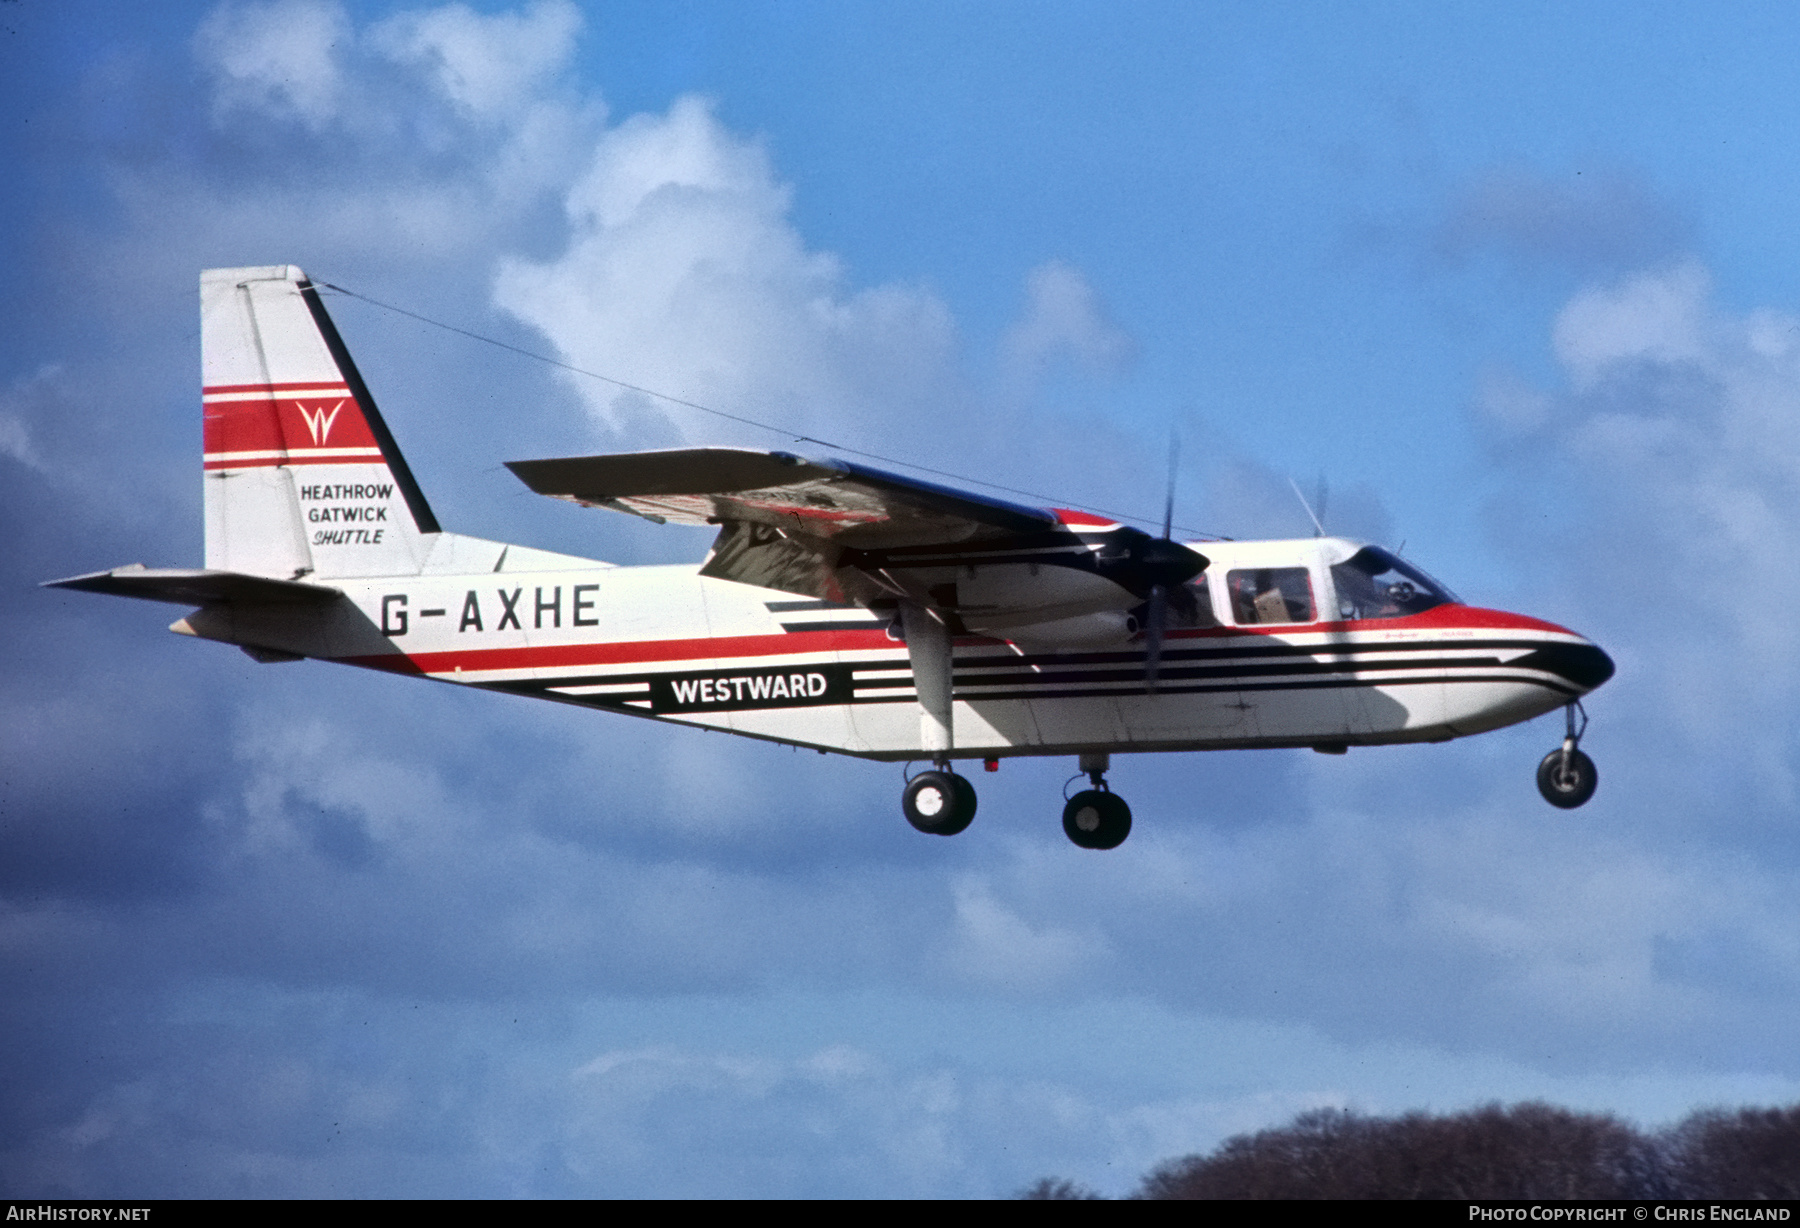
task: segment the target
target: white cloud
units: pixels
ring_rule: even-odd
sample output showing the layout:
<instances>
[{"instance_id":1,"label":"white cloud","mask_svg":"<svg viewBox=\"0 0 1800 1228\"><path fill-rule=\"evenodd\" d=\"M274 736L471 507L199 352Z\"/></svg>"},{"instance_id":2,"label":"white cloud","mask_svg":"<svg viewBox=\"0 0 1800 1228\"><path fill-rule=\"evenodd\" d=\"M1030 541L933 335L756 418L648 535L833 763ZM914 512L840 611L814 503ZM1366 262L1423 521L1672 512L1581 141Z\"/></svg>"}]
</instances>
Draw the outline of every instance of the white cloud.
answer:
<instances>
[{"instance_id":1,"label":"white cloud","mask_svg":"<svg viewBox=\"0 0 1800 1228\"><path fill-rule=\"evenodd\" d=\"M894 416L908 412L943 415L964 399L953 383L954 326L946 307L927 291L899 285L852 289L837 257L808 249L788 218L789 195L760 144L726 131L703 99L686 96L662 116L636 115L605 134L565 199L573 234L565 252L548 262L504 261L495 294L503 307L550 338L567 362L630 383L807 432L841 429L864 441L900 433ZM664 411L609 385L576 382L599 423L614 433L641 432ZM678 417L681 438L744 437L737 427L689 414ZM761 433L748 437L766 446L773 440Z\"/></svg>"},{"instance_id":2,"label":"white cloud","mask_svg":"<svg viewBox=\"0 0 1800 1228\"><path fill-rule=\"evenodd\" d=\"M484 118L513 111L536 99L541 88L568 65L582 21L581 12L567 0L539 0L524 11L482 15L461 4L401 13L371 28L371 40L395 61L425 67L436 89L469 115Z\"/></svg>"},{"instance_id":3,"label":"white cloud","mask_svg":"<svg viewBox=\"0 0 1800 1228\"><path fill-rule=\"evenodd\" d=\"M0 453L38 472L49 472L48 467L35 441L31 423L35 412L44 412L42 402L52 399L57 391L53 386L61 371L56 365L46 365L31 375L18 378L0 394Z\"/></svg>"},{"instance_id":4,"label":"white cloud","mask_svg":"<svg viewBox=\"0 0 1800 1228\"><path fill-rule=\"evenodd\" d=\"M1554 557L1573 557L1583 568L1576 599L1591 612L1593 630L1620 646L1626 668L1605 699L1629 700L1631 716L1665 745L1683 745L1682 758L1665 751L1643 766L1667 786L1680 761L1705 762L1715 801L1749 788L1764 804L1787 808L1800 799L1791 735L1800 688L1800 640L1793 635L1791 612L1800 601L1800 574L1793 566L1800 539L1800 317L1770 309L1736 314L1715 303L1705 269L1686 263L1582 291L1557 316L1553 344L1570 386L1541 417L1540 441L1520 456L1526 483L1559 482L1581 497L1579 521ZM1696 789L1702 779L1689 771L1675 788ZM1567 468L1545 470L1545 459L1560 456Z\"/></svg>"},{"instance_id":5,"label":"white cloud","mask_svg":"<svg viewBox=\"0 0 1800 1228\"><path fill-rule=\"evenodd\" d=\"M237 109L259 109L278 116L292 116L313 130L321 129L337 117L344 84L339 60L353 36L342 6L330 0L273 0L263 4L221 4L200 26L193 41L198 58L215 74L215 114L222 123Z\"/></svg>"},{"instance_id":6,"label":"white cloud","mask_svg":"<svg viewBox=\"0 0 1800 1228\"><path fill-rule=\"evenodd\" d=\"M1109 370L1122 366L1132 357L1135 348L1130 338L1108 320L1098 296L1084 275L1071 265L1059 260L1046 263L1033 270L1027 279L1027 304L1023 316L1007 332L1002 343L1004 357L1015 379L1037 378L1057 359L1067 358L1094 369Z\"/></svg>"},{"instance_id":7,"label":"white cloud","mask_svg":"<svg viewBox=\"0 0 1800 1228\"><path fill-rule=\"evenodd\" d=\"M317 144L308 173L295 177L291 163L224 169L214 176L121 167L117 190L147 230L174 218L207 217L206 261L316 258L292 251L294 234L335 261L329 271L353 286L381 285L391 299L404 284L471 262L497 268L491 302L548 338L563 361L592 372L783 428L773 433L727 422L589 378L569 380L612 447L637 448L691 441L784 446L783 431L949 468L934 441L956 437L960 450L1017 465L1027 450L965 370L958 327L946 304L928 288L897 282L859 286L837 255L809 247L790 220L790 194L760 140L726 129L704 98L681 97L663 114L639 114L608 127L603 100L566 77L582 14L561 0L485 15L460 4L410 11L358 28L335 6L290 1L216 9L194 41L229 158L260 148L283 121L302 121ZM1079 270L1055 260L1030 275L1024 313L995 354L1010 413L1062 359L1090 373L1118 370L1132 350ZM188 248L159 244L116 253L122 261L176 263Z\"/></svg>"},{"instance_id":8,"label":"white cloud","mask_svg":"<svg viewBox=\"0 0 1800 1228\"><path fill-rule=\"evenodd\" d=\"M215 144L183 147L179 157L119 165L111 177L119 198L140 231L173 230L180 241L122 246L113 256L126 263L324 263L353 286L385 283L388 294L415 275L443 286L446 270L475 266L463 280L479 281L497 251L553 244L558 220L547 204L564 192L604 123L605 105L563 79L581 27L579 11L560 0L546 0L521 11L481 15L461 5L405 11L372 26L357 27L338 5L314 0L281 0L257 5L225 4L210 14L193 40L193 52L208 81ZM284 128L295 122L307 131L303 141Z\"/></svg>"},{"instance_id":9,"label":"white cloud","mask_svg":"<svg viewBox=\"0 0 1800 1228\"><path fill-rule=\"evenodd\" d=\"M0 452L31 468L43 471L45 466L32 441L25 421L16 415L0 409Z\"/></svg>"},{"instance_id":10,"label":"white cloud","mask_svg":"<svg viewBox=\"0 0 1800 1228\"><path fill-rule=\"evenodd\" d=\"M1588 389L1604 377L1639 362L1665 366L1704 365L1709 348L1707 308L1710 280L1702 267L1689 263L1661 272L1639 274L1615 285L1587 290L1576 296L1558 316L1553 335L1554 350L1578 389Z\"/></svg>"},{"instance_id":11,"label":"white cloud","mask_svg":"<svg viewBox=\"0 0 1800 1228\"><path fill-rule=\"evenodd\" d=\"M1085 934L1066 927L1032 925L998 897L988 883L965 878L955 885L955 918L951 949L951 967L960 975L974 982L1006 990L1030 992L1062 987L1081 972L1088 970L1105 954L1106 944L1093 934Z\"/></svg>"}]
</instances>

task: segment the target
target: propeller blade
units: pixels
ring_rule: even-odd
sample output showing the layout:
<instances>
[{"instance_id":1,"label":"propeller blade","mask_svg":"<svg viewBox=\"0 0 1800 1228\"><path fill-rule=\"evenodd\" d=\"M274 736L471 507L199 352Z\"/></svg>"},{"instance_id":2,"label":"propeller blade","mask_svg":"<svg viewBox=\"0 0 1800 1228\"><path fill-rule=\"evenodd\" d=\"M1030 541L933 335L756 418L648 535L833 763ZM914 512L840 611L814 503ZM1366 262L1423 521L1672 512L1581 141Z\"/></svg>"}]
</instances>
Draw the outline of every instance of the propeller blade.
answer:
<instances>
[{"instance_id":1,"label":"propeller blade","mask_svg":"<svg viewBox=\"0 0 1800 1228\"><path fill-rule=\"evenodd\" d=\"M1173 508L1178 468L1179 452L1179 438L1172 431L1171 436L1165 498L1165 514L1163 519L1161 538L1167 540L1171 539Z\"/></svg>"},{"instance_id":2,"label":"propeller blade","mask_svg":"<svg viewBox=\"0 0 1800 1228\"><path fill-rule=\"evenodd\" d=\"M1168 618L1171 587L1185 598L1184 612L1194 604L1184 584L1207 565L1206 558L1172 541L1172 524L1179 455L1179 437L1171 430L1165 494L1165 511L1160 538L1149 544L1144 553L1144 562L1156 577L1151 586L1145 614L1145 659L1146 693L1155 694Z\"/></svg>"}]
</instances>

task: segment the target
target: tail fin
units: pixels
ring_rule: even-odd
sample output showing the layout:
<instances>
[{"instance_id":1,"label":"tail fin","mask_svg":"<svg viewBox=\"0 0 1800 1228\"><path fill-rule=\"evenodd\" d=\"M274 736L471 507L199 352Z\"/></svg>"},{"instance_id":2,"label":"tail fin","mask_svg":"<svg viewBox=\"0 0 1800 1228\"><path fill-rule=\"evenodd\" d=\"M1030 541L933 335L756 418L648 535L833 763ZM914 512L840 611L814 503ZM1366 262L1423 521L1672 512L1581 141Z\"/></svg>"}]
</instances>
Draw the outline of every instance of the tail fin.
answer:
<instances>
[{"instance_id":1,"label":"tail fin","mask_svg":"<svg viewBox=\"0 0 1800 1228\"><path fill-rule=\"evenodd\" d=\"M441 529L381 417L310 280L294 265L208 270L201 275L206 541L206 568L286 579L413 574L419 570L427 544L423 537Z\"/></svg>"}]
</instances>

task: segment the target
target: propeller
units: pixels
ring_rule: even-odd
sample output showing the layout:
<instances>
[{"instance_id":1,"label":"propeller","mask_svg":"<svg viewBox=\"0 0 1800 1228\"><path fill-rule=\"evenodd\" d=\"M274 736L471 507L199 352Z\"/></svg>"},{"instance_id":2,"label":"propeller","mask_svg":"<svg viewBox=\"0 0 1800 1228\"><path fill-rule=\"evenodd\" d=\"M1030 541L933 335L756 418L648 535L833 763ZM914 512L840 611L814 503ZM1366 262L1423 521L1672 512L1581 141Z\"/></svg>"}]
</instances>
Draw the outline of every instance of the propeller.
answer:
<instances>
[{"instance_id":1,"label":"propeller","mask_svg":"<svg viewBox=\"0 0 1800 1228\"><path fill-rule=\"evenodd\" d=\"M1179 454L1179 439L1171 433L1162 536L1141 546L1140 557L1145 572L1151 580L1145 615L1145 677L1147 693L1155 693L1171 605L1192 622L1198 611L1195 596L1185 584L1205 569L1209 562L1203 555L1172 540L1172 523Z\"/></svg>"}]
</instances>

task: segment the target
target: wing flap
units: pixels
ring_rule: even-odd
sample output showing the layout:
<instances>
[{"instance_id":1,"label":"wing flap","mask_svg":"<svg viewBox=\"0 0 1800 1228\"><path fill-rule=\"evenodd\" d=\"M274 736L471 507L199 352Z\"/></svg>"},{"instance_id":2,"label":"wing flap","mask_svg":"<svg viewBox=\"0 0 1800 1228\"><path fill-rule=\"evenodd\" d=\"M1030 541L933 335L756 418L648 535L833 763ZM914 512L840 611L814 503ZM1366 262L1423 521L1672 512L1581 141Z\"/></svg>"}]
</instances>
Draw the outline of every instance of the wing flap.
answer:
<instances>
[{"instance_id":1,"label":"wing flap","mask_svg":"<svg viewBox=\"0 0 1800 1228\"><path fill-rule=\"evenodd\" d=\"M324 604L343 596L342 590L330 586L264 577L237 572L202 569L149 569L139 564L44 583L40 586L110 594L191 606L222 604Z\"/></svg>"},{"instance_id":2,"label":"wing flap","mask_svg":"<svg viewBox=\"0 0 1800 1228\"><path fill-rule=\"evenodd\" d=\"M827 542L797 534L789 534L761 523L733 521L725 523L700 573L705 576L822 599L829 602L862 604L892 596L857 568L832 566L832 559L841 552Z\"/></svg>"}]
</instances>

